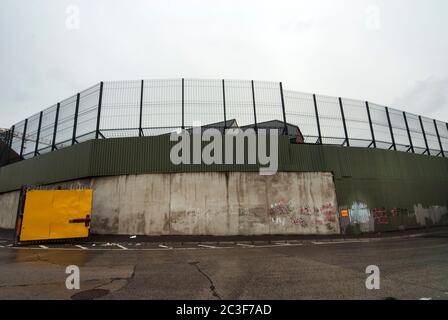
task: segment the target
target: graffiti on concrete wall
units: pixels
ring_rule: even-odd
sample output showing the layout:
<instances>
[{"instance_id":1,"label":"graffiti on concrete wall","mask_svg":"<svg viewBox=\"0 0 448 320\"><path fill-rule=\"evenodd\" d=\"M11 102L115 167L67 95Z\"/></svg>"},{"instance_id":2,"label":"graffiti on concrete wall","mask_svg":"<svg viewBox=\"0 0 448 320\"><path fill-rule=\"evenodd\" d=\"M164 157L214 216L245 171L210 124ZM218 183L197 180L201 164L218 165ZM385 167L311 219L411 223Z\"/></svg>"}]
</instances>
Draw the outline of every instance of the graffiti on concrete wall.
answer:
<instances>
[{"instance_id":1,"label":"graffiti on concrete wall","mask_svg":"<svg viewBox=\"0 0 448 320\"><path fill-rule=\"evenodd\" d=\"M374 208L373 210L372 208L372 213L375 224L384 225L388 224L389 223L388 218L388 216L385 208Z\"/></svg>"},{"instance_id":2,"label":"graffiti on concrete wall","mask_svg":"<svg viewBox=\"0 0 448 320\"><path fill-rule=\"evenodd\" d=\"M420 205L414 207L414 211L410 212L408 208L394 207L390 208L380 207L369 208L366 203L355 202L347 209L342 207L340 220L344 230L359 232L385 231L390 230L403 230L406 228L421 226L428 226L436 224L448 224L448 211L446 207L432 206L424 208ZM342 216L342 212L348 212L348 216Z\"/></svg>"},{"instance_id":3,"label":"graffiti on concrete wall","mask_svg":"<svg viewBox=\"0 0 448 320\"><path fill-rule=\"evenodd\" d=\"M271 204L269 208L269 214L271 217L271 222L275 224L284 226L288 224L299 226L303 228L325 226L328 231L335 231L337 228L338 221L337 217L338 213L335 205L331 203L326 203L319 207L306 205L298 206L291 200L281 199Z\"/></svg>"}]
</instances>

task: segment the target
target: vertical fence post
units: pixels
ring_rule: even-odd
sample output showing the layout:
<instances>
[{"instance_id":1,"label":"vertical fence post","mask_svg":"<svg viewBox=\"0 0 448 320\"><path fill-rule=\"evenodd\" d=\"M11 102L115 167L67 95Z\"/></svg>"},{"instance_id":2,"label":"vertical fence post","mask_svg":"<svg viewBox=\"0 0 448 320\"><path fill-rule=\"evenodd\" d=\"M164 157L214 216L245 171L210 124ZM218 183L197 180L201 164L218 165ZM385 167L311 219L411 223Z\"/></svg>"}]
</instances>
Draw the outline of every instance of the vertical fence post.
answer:
<instances>
[{"instance_id":1,"label":"vertical fence post","mask_svg":"<svg viewBox=\"0 0 448 320\"><path fill-rule=\"evenodd\" d=\"M53 135L51 151L54 151L56 148L56 141L58 125L59 115L60 107L60 103L57 103L56 112L55 120L54 125Z\"/></svg>"},{"instance_id":2,"label":"vertical fence post","mask_svg":"<svg viewBox=\"0 0 448 320\"><path fill-rule=\"evenodd\" d=\"M410 132L408 123L406 115L406 112L403 111L403 115L408 136L409 141L410 145L410 149L414 154L415 152L413 144L412 139ZM409 149L408 150L409 152Z\"/></svg>"},{"instance_id":3,"label":"vertical fence post","mask_svg":"<svg viewBox=\"0 0 448 320\"><path fill-rule=\"evenodd\" d=\"M98 139L101 133L100 132L100 127L101 111L102 105L103 87L104 84L102 80L100 83L100 88L98 105L97 120L95 135L95 139Z\"/></svg>"},{"instance_id":4,"label":"vertical fence post","mask_svg":"<svg viewBox=\"0 0 448 320\"><path fill-rule=\"evenodd\" d=\"M257 122L256 107L255 96L254 85L254 81L252 80L251 79L252 96L253 103L254 119L255 131L257 134L258 130Z\"/></svg>"},{"instance_id":5,"label":"vertical fence post","mask_svg":"<svg viewBox=\"0 0 448 320\"><path fill-rule=\"evenodd\" d=\"M227 127L227 122L226 107L225 90L225 82L223 78L222 81L222 86L223 102L224 121L224 134Z\"/></svg>"},{"instance_id":6,"label":"vertical fence post","mask_svg":"<svg viewBox=\"0 0 448 320\"><path fill-rule=\"evenodd\" d=\"M25 144L26 138L26 133L27 129L28 119L25 119L24 128L23 132L21 145L20 152L20 158L22 158Z\"/></svg>"},{"instance_id":7,"label":"vertical fence post","mask_svg":"<svg viewBox=\"0 0 448 320\"><path fill-rule=\"evenodd\" d=\"M365 102L368 118L371 134L372 139L372 143L375 149L377 147L376 142L375 136L374 134L374 130L372 122L370 110L369 103L368 101Z\"/></svg>"},{"instance_id":8,"label":"vertical fence post","mask_svg":"<svg viewBox=\"0 0 448 320\"><path fill-rule=\"evenodd\" d=\"M182 129L185 129L185 121L184 104L184 78L182 78Z\"/></svg>"},{"instance_id":9,"label":"vertical fence post","mask_svg":"<svg viewBox=\"0 0 448 320\"><path fill-rule=\"evenodd\" d=\"M15 129L15 125L13 125L11 129L10 136L9 147L11 150L13 141Z\"/></svg>"},{"instance_id":10,"label":"vertical fence post","mask_svg":"<svg viewBox=\"0 0 448 320\"><path fill-rule=\"evenodd\" d=\"M38 129L36 139L35 145L34 156L36 156L40 153L38 151L39 145L40 136L42 121L43 115L43 111L41 111L39 116Z\"/></svg>"},{"instance_id":11,"label":"vertical fence post","mask_svg":"<svg viewBox=\"0 0 448 320\"><path fill-rule=\"evenodd\" d=\"M284 132L289 138L288 125L286 119L285 104L284 99L284 95L283 91L282 82L279 83L280 89L281 99L282 109L284 125Z\"/></svg>"},{"instance_id":12,"label":"vertical fence post","mask_svg":"<svg viewBox=\"0 0 448 320\"><path fill-rule=\"evenodd\" d=\"M440 150L441 155L442 153L442 157L446 157L445 156L442 143L438 129L437 123L435 119L433 121L437 136L439 144Z\"/></svg>"},{"instance_id":13,"label":"vertical fence post","mask_svg":"<svg viewBox=\"0 0 448 320\"><path fill-rule=\"evenodd\" d=\"M389 112L389 108L387 107L385 107L388 123L391 136L392 144L392 146L395 151L397 150L395 140L392 126Z\"/></svg>"},{"instance_id":14,"label":"vertical fence post","mask_svg":"<svg viewBox=\"0 0 448 320\"><path fill-rule=\"evenodd\" d=\"M322 144L322 138L320 122L319 118L318 107L317 103L316 94L313 94L313 99L315 111L316 121L317 121L318 137L318 144Z\"/></svg>"},{"instance_id":15,"label":"vertical fence post","mask_svg":"<svg viewBox=\"0 0 448 320\"><path fill-rule=\"evenodd\" d=\"M76 142L77 143L76 137L77 131L78 118L79 112L80 96L80 92L79 94L78 92L77 97L75 110L74 119L74 123L72 137L72 144L73 146Z\"/></svg>"},{"instance_id":16,"label":"vertical fence post","mask_svg":"<svg viewBox=\"0 0 448 320\"><path fill-rule=\"evenodd\" d=\"M141 86L140 99L140 103L139 120L139 137L142 137L143 135L142 123L143 109L143 96L144 84L144 80L141 80Z\"/></svg>"},{"instance_id":17,"label":"vertical fence post","mask_svg":"<svg viewBox=\"0 0 448 320\"><path fill-rule=\"evenodd\" d=\"M14 136L15 129L15 125L13 125L9 133L10 133L8 144L9 146L8 150L7 159L6 163L9 164L11 156L12 147Z\"/></svg>"},{"instance_id":18,"label":"vertical fence post","mask_svg":"<svg viewBox=\"0 0 448 320\"><path fill-rule=\"evenodd\" d=\"M422 131L425 144L426 149L424 153L428 152L428 155L430 155L430 151L427 139L426 134L423 123L421 116L419 116L419 120L421 127Z\"/></svg>"},{"instance_id":19,"label":"vertical fence post","mask_svg":"<svg viewBox=\"0 0 448 320\"><path fill-rule=\"evenodd\" d=\"M339 102L341 114L343 122L344 133L345 135L345 140L347 144L347 146L350 146L348 134L346 123L344 111L343 106L342 99L343 98L339 97Z\"/></svg>"}]
</instances>

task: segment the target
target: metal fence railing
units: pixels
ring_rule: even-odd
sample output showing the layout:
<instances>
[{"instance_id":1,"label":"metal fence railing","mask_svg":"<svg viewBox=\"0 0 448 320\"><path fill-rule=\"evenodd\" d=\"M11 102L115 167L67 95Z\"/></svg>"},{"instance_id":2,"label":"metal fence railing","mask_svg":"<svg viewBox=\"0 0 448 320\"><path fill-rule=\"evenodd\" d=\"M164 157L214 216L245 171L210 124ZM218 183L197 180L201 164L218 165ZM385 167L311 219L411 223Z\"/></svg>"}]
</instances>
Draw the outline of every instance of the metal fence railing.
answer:
<instances>
[{"instance_id":1,"label":"metal fence railing","mask_svg":"<svg viewBox=\"0 0 448 320\"><path fill-rule=\"evenodd\" d=\"M435 120L390 108L370 102L283 90L282 83L270 82L232 80L175 79L161 80L117 81L103 82L70 97L14 125L8 130L1 133L0 141L5 147L0 149L3 153L8 152L10 161L30 158L91 139L146 136L166 134L175 130L201 125L217 126L225 129L232 123L239 126L284 128L281 133L291 135L291 128L298 128L303 138L298 142L387 149L444 157L448 156L448 124Z\"/></svg>"}]
</instances>

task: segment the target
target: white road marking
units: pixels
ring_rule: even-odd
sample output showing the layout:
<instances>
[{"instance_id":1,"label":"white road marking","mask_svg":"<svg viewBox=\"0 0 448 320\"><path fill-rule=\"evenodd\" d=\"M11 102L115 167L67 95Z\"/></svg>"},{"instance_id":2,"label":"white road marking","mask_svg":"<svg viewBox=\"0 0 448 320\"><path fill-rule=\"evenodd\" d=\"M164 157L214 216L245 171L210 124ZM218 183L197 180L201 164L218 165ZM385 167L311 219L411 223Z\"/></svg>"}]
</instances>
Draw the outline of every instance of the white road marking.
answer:
<instances>
[{"instance_id":1,"label":"white road marking","mask_svg":"<svg viewBox=\"0 0 448 320\"><path fill-rule=\"evenodd\" d=\"M292 246L290 247L295 246L301 246L304 244L300 244L301 243L297 244L280 244L270 245L266 245L254 246L254 248L272 248L281 247Z\"/></svg>"},{"instance_id":2,"label":"white road marking","mask_svg":"<svg viewBox=\"0 0 448 320\"><path fill-rule=\"evenodd\" d=\"M1 248L4 248L4 246L2 245L0 245Z\"/></svg>"},{"instance_id":3,"label":"white road marking","mask_svg":"<svg viewBox=\"0 0 448 320\"><path fill-rule=\"evenodd\" d=\"M288 242L287 242L276 242L275 245L286 246L288 246L292 244Z\"/></svg>"},{"instance_id":4,"label":"white road marking","mask_svg":"<svg viewBox=\"0 0 448 320\"><path fill-rule=\"evenodd\" d=\"M238 243L236 245L244 247L255 247L255 245L244 244Z\"/></svg>"},{"instance_id":5,"label":"white road marking","mask_svg":"<svg viewBox=\"0 0 448 320\"><path fill-rule=\"evenodd\" d=\"M48 249L48 247L43 245L39 245L40 248L44 249Z\"/></svg>"},{"instance_id":6,"label":"white road marking","mask_svg":"<svg viewBox=\"0 0 448 320\"><path fill-rule=\"evenodd\" d=\"M86 247L84 247L80 245L74 245L77 247L84 250L88 250L88 248Z\"/></svg>"},{"instance_id":7,"label":"white road marking","mask_svg":"<svg viewBox=\"0 0 448 320\"><path fill-rule=\"evenodd\" d=\"M315 241L311 243L317 245L334 244L341 244L352 243L356 243L369 242L369 240L349 240L345 241L340 241L322 242L317 242Z\"/></svg>"},{"instance_id":8,"label":"white road marking","mask_svg":"<svg viewBox=\"0 0 448 320\"><path fill-rule=\"evenodd\" d=\"M128 250L129 249L119 244L115 244L115 245L124 250Z\"/></svg>"},{"instance_id":9,"label":"white road marking","mask_svg":"<svg viewBox=\"0 0 448 320\"><path fill-rule=\"evenodd\" d=\"M199 247L209 248L211 249L215 249L218 247L209 245L198 244Z\"/></svg>"},{"instance_id":10,"label":"white road marking","mask_svg":"<svg viewBox=\"0 0 448 320\"><path fill-rule=\"evenodd\" d=\"M169 249L174 249L171 247L163 245L159 245L160 248Z\"/></svg>"}]
</instances>

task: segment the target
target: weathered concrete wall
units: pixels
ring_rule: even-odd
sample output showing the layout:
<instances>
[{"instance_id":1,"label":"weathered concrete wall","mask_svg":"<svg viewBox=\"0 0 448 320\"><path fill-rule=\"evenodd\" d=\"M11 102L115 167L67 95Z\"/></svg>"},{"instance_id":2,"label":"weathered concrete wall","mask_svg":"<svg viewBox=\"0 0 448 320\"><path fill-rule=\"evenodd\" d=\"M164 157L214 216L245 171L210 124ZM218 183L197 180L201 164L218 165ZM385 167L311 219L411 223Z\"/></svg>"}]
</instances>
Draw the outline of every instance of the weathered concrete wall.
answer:
<instances>
[{"instance_id":1,"label":"weathered concrete wall","mask_svg":"<svg viewBox=\"0 0 448 320\"><path fill-rule=\"evenodd\" d=\"M20 190L8 193L0 194L0 228L9 229L13 229L15 225L16 215L17 217L18 202L20 194Z\"/></svg>"},{"instance_id":2,"label":"weathered concrete wall","mask_svg":"<svg viewBox=\"0 0 448 320\"><path fill-rule=\"evenodd\" d=\"M336 196L331 173L279 173L274 176L261 176L256 173L178 173L176 174L155 174L123 176L93 179L94 199L92 231L101 234L111 233L124 234L171 235L251 235L274 234L323 234L338 233L339 229Z\"/></svg>"},{"instance_id":3,"label":"weathered concrete wall","mask_svg":"<svg viewBox=\"0 0 448 320\"><path fill-rule=\"evenodd\" d=\"M340 232L339 227L335 188L332 173L279 173L274 176L261 176L257 173L189 173L133 175L95 178L72 182L92 185L94 191L92 222L92 232L100 234L193 235L253 235L276 234L332 234ZM8 222L2 222L2 228L13 228L18 198L18 192L0 194L0 202L5 209L0 214Z\"/></svg>"}]
</instances>

